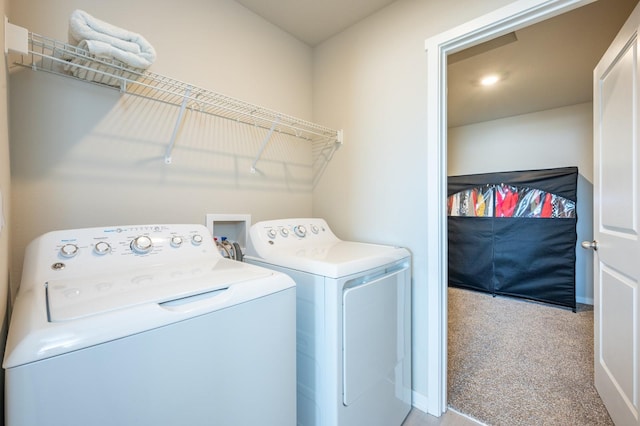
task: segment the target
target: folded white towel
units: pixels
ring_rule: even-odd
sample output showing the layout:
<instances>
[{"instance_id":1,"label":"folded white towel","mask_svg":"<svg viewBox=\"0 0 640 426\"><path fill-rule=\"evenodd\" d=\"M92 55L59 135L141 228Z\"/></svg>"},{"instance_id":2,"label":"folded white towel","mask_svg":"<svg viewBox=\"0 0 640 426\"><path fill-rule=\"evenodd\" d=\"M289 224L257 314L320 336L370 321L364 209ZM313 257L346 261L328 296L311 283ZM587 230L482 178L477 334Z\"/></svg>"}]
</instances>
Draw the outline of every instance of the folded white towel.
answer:
<instances>
[{"instance_id":1,"label":"folded white towel","mask_svg":"<svg viewBox=\"0 0 640 426\"><path fill-rule=\"evenodd\" d=\"M146 69L154 62L156 55L155 50L147 40L140 35L100 20L81 10L75 10L71 15L69 21L69 42L99 57L116 59L134 68Z\"/></svg>"}]
</instances>

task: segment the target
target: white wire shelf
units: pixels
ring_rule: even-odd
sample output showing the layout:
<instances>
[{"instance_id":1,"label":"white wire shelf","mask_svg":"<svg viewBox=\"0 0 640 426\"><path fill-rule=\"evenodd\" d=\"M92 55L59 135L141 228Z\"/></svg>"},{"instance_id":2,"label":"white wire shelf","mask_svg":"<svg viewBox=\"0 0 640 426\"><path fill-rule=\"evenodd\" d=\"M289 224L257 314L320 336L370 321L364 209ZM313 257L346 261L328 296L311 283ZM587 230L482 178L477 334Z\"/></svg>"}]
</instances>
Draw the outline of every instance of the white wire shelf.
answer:
<instances>
[{"instance_id":1,"label":"white wire shelf","mask_svg":"<svg viewBox=\"0 0 640 426\"><path fill-rule=\"evenodd\" d=\"M6 46L5 51L12 50L21 53L13 62L13 64L97 84L129 94L180 107L180 112L165 155L165 163L171 163L171 154L184 112L188 108L192 110L268 130L267 134L252 167L252 172L272 134L276 132L313 142L315 152L319 144L323 150L335 151L343 142L342 130L336 130L249 103L148 71L133 69L116 60L95 57L88 52L75 46L24 30L28 37L26 51ZM6 38L11 38L6 27L22 28L5 23Z\"/></svg>"}]
</instances>

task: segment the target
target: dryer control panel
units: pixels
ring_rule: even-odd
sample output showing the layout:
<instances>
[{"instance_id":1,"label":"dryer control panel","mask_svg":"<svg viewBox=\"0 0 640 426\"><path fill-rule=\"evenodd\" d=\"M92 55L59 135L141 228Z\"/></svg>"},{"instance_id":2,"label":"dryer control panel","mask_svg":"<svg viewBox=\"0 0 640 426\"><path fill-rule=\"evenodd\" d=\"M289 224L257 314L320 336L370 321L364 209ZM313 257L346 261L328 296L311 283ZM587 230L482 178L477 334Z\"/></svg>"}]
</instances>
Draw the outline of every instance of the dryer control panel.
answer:
<instances>
[{"instance_id":1,"label":"dryer control panel","mask_svg":"<svg viewBox=\"0 0 640 426\"><path fill-rule=\"evenodd\" d=\"M289 248L316 246L340 241L331 230L324 219L316 218L295 218L293 219L283 219L259 222L253 225L250 230L250 242L248 245L248 253L255 251L269 250L270 247Z\"/></svg>"},{"instance_id":2,"label":"dryer control panel","mask_svg":"<svg viewBox=\"0 0 640 426\"><path fill-rule=\"evenodd\" d=\"M331 230L323 219L315 218L295 218L258 222L251 227L244 260L263 265L269 264L332 278L342 277L371 269L381 265L392 263L409 257L410 253L402 247L340 240Z\"/></svg>"}]
</instances>

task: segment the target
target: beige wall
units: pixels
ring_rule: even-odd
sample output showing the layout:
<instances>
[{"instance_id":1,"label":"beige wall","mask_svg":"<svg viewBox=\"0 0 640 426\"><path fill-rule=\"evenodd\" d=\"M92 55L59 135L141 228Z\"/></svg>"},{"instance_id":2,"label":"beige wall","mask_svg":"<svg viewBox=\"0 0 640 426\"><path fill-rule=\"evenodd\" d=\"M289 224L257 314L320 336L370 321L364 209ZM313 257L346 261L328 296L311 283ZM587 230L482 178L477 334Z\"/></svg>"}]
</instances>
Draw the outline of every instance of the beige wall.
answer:
<instances>
[{"instance_id":1,"label":"beige wall","mask_svg":"<svg viewBox=\"0 0 640 426\"><path fill-rule=\"evenodd\" d=\"M579 171L588 181L593 182L593 124L592 103L589 102L496 120L448 129L448 174L453 175L490 172L574 166L579 167Z\"/></svg>"},{"instance_id":2,"label":"beige wall","mask_svg":"<svg viewBox=\"0 0 640 426\"><path fill-rule=\"evenodd\" d=\"M424 167L426 156L426 66L425 39L513 2L509 0L476 1L472 0L399 0L384 9L317 47L314 52L313 104L315 121L345 130L345 144L335 155L313 195L313 214L326 218L339 236L343 238L407 246L413 254L413 285L414 404L425 409L427 396L427 335L426 306L415 301L426 301L426 219L428 212L425 197L428 170Z\"/></svg>"},{"instance_id":3,"label":"beige wall","mask_svg":"<svg viewBox=\"0 0 640 426\"><path fill-rule=\"evenodd\" d=\"M188 111L176 142L171 165L165 165L163 156L175 124L179 108L121 95L117 91L23 68L12 68L10 110L11 137L13 241L12 286L17 287L25 245L33 238L49 230L114 225L153 223L205 223L205 213L249 213L253 221L290 216L307 216L311 214L312 180L311 149L309 143L275 134L258 164L258 173L250 174L250 168L266 132ZM158 58L151 71L304 119L312 119L312 49L231 0L186 0L179 2L112 0L108 2L94 0L12 1L11 21L36 33L66 41L68 17L74 9L80 8L100 19L141 34L156 48Z\"/></svg>"},{"instance_id":4,"label":"beige wall","mask_svg":"<svg viewBox=\"0 0 640 426\"><path fill-rule=\"evenodd\" d=\"M577 217L577 241L593 241L593 124L592 103L584 103L576 105L448 129L448 175L457 175L576 166L579 170ZM576 252L576 296L579 303L593 304L593 257L591 252L578 248Z\"/></svg>"}]
</instances>

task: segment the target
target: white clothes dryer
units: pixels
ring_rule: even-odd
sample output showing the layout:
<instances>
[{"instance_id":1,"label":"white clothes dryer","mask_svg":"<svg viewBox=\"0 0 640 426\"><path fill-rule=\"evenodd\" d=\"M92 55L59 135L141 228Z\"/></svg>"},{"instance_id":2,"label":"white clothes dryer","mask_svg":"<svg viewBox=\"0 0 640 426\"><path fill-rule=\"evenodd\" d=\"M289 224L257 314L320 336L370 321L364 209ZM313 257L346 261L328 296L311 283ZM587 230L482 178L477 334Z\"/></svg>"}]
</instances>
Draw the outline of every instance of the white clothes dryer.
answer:
<instances>
[{"instance_id":1,"label":"white clothes dryer","mask_svg":"<svg viewBox=\"0 0 640 426\"><path fill-rule=\"evenodd\" d=\"M337 238L322 218L302 218L259 222L251 226L245 261L288 274L296 281L297 299L297 394L298 426L400 426L411 408L411 291L410 254L405 248L344 241Z\"/></svg>"},{"instance_id":2,"label":"white clothes dryer","mask_svg":"<svg viewBox=\"0 0 640 426\"><path fill-rule=\"evenodd\" d=\"M7 426L220 425L296 425L295 360L295 284L287 275L221 257L204 225L143 225L54 231L35 239L26 249L22 282L13 309L3 366L6 370L5 396L6 422Z\"/></svg>"}]
</instances>

